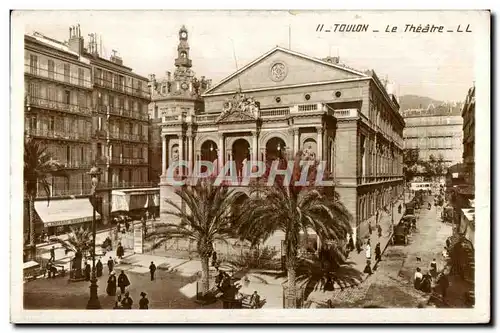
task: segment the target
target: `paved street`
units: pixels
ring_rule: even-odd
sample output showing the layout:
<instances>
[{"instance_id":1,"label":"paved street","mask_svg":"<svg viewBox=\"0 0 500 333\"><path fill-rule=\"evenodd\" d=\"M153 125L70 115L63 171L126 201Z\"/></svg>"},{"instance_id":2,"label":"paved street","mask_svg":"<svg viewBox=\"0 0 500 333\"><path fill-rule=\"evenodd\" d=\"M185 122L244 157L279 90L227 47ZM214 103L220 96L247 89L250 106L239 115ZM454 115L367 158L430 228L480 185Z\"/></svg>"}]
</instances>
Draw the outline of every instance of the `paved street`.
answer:
<instances>
[{"instance_id":1,"label":"paved street","mask_svg":"<svg viewBox=\"0 0 500 333\"><path fill-rule=\"evenodd\" d=\"M123 268L132 283L128 289L134 301L134 308L138 307L139 295L142 290L148 294L151 309L166 309L173 308L190 309L201 308L201 306L195 302L197 273L201 267L198 261L187 262L183 260L168 258L163 258L141 255L134 255L123 260L122 264L116 266L115 271L118 275ZM86 281L78 282L68 282L67 276L53 279L38 279L24 284L24 305L26 309L84 309L88 300L90 282ZM105 291L108 274L107 266L104 266L104 276L98 279L98 293L102 308L107 309L113 309L115 297L107 296ZM150 281L148 266L153 259L158 267L155 281ZM220 308L220 303L204 306L203 308Z\"/></svg>"},{"instance_id":2,"label":"paved street","mask_svg":"<svg viewBox=\"0 0 500 333\"><path fill-rule=\"evenodd\" d=\"M389 246L386 250L381 261L378 265L376 271L360 286L344 292L336 292L333 298L336 307L363 307L367 306L384 307L416 307L427 302L429 295L414 289L413 284L413 275L417 267L421 268L423 272L427 272L431 261L434 257L438 264L438 271L443 268L444 262L441 254L447 237L451 236L451 225L440 222L439 215L434 206L429 210L423 207L420 211L420 216L417 222L417 231L413 233L408 245ZM417 257L422 260L417 262Z\"/></svg>"}]
</instances>

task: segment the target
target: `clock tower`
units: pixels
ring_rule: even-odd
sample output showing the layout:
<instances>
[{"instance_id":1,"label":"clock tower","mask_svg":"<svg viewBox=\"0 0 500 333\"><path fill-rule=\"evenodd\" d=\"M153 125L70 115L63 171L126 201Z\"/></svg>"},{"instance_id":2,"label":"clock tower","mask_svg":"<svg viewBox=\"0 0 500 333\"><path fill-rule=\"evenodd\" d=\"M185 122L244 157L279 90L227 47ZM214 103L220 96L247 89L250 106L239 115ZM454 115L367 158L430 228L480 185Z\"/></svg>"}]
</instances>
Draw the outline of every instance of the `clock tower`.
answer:
<instances>
[{"instance_id":1,"label":"clock tower","mask_svg":"<svg viewBox=\"0 0 500 333\"><path fill-rule=\"evenodd\" d=\"M175 58L175 66L178 67L191 68L192 66L192 62L189 58L189 51L188 36L188 32L185 26L184 27L183 25L179 31L179 44L177 49L178 51L178 56L176 60Z\"/></svg>"}]
</instances>

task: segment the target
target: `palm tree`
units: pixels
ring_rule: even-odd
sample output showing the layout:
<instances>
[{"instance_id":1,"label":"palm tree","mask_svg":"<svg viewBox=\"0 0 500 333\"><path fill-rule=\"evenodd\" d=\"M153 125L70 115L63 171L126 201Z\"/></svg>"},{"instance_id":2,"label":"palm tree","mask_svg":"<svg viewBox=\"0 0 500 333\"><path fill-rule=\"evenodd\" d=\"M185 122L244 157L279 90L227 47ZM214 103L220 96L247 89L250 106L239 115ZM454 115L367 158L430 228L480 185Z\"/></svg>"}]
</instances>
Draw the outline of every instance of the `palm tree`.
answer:
<instances>
[{"instance_id":1,"label":"palm tree","mask_svg":"<svg viewBox=\"0 0 500 333\"><path fill-rule=\"evenodd\" d=\"M202 293L207 294L209 290L209 259L213 251L213 242L220 241L226 242L227 238L233 236L234 232L234 215L231 209L236 200L239 198L239 194L230 189L226 186L215 186L212 180L207 179L202 181L196 185L190 185L176 189L176 193L185 204L187 209L184 209L170 199L164 200L175 209L172 211L167 211L166 214L177 217L181 220L179 224L171 223L159 224L155 225L155 231L147 235L146 239L154 239L153 248L157 248L170 239L186 239L196 243L196 249L201 259L202 277Z\"/></svg>"},{"instance_id":2,"label":"palm tree","mask_svg":"<svg viewBox=\"0 0 500 333\"><path fill-rule=\"evenodd\" d=\"M52 156L42 144L27 137L24 143L24 185L26 194L28 198L29 221L30 229L29 239L30 255L33 261L36 253L36 247L35 240L36 236L35 223L35 207L34 203L36 198L38 185L42 188L47 195L47 203L49 206L51 191L48 176L65 176L66 174L62 169L62 165L56 160Z\"/></svg>"},{"instance_id":3,"label":"palm tree","mask_svg":"<svg viewBox=\"0 0 500 333\"><path fill-rule=\"evenodd\" d=\"M328 240L343 241L351 231L350 225L351 215L340 201L337 193L330 187L299 186L301 153L295 157L295 168L289 184L285 184L281 181L275 182L274 186L256 186L253 190L244 213L240 218L238 233L241 238L249 240L253 245L265 241L277 231L281 231L285 234L284 247L287 275L287 283L286 308L296 307L297 291L296 287L297 277L297 271L300 261L299 252L301 233L307 236L309 230L314 230L322 243ZM309 170L309 176L316 176L317 165Z\"/></svg>"},{"instance_id":4,"label":"palm tree","mask_svg":"<svg viewBox=\"0 0 500 333\"><path fill-rule=\"evenodd\" d=\"M56 237L50 240L61 244L66 251L75 253L74 262L73 260L72 270L76 270L77 274L76 279L81 275L81 270L82 258L87 255L88 252L92 250L93 239L92 238L92 231L89 229L81 227L77 228L70 227L70 232L67 239L60 238Z\"/></svg>"}]
</instances>

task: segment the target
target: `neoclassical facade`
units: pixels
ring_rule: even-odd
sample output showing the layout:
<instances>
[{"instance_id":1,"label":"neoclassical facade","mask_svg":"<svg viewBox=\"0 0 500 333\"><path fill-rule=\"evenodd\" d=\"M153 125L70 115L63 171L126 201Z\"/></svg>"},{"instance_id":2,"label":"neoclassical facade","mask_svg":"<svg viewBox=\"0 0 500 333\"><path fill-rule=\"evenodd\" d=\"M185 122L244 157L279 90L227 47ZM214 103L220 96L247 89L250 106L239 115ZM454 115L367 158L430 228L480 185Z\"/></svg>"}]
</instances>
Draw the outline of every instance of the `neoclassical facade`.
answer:
<instances>
[{"instance_id":1,"label":"neoclassical facade","mask_svg":"<svg viewBox=\"0 0 500 333\"><path fill-rule=\"evenodd\" d=\"M355 233L365 234L368 220L374 218L377 209L387 205L401 195L403 186L402 159L404 121L398 111L399 106L394 96L389 94L374 72L360 72L339 64L338 58L316 59L284 48L276 47L215 85L204 93L204 112L183 113L175 117L163 117L161 125L162 147L162 159L161 196L173 198L171 186L167 183L166 170L175 160L188 160L191 167L196 160L217 161L219 166L232 159L239 170L246 159L266 161L280 156L291 158L299 151L306 150L320 160L325 161L343 202L353 215L352 227ZM162 199L160 211L168 209Z\"/></svg>"}]
</instances>

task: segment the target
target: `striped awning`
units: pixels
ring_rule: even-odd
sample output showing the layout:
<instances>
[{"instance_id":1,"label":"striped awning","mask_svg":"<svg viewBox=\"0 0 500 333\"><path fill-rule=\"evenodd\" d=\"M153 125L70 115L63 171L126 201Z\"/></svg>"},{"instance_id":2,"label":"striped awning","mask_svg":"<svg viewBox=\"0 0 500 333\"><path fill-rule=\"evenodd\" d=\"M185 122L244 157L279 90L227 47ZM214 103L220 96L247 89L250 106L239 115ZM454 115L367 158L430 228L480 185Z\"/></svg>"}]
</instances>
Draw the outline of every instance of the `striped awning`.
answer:
<instances>
[{"instance_id":1,"label":"striped awning","mask_svg":"<svg viewBox=\"0 0 500 333\"><path fill-rule=\"evenodd\" d=\"M43 222L45 227L50 227L67 225L83 223L92 221L93 208L88 198L83 198L79 199L51 200L48 206L46 201L39 201L35 202L35 209ZM100 214L96 212L96 219L100 218Z\"/></svg>"}]
</instances>

